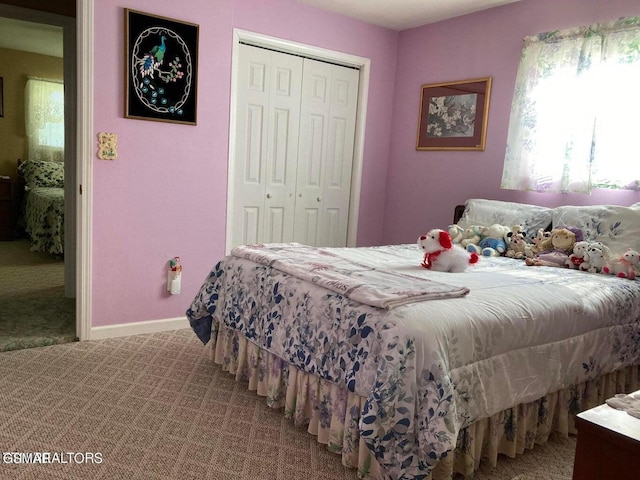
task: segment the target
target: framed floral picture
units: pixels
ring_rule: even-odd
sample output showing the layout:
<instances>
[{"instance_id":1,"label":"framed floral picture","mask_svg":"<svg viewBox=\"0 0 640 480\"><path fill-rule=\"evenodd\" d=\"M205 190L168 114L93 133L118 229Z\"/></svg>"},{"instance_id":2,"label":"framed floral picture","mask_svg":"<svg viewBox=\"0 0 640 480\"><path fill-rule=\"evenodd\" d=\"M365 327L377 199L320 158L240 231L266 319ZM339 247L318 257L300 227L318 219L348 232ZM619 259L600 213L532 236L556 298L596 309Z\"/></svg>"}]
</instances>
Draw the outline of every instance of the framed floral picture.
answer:
<instances>
[{"instance_id":1,"label":"framed floral picture","mask_svg":"<svg viewBox=\"0 0 640 480\"><path fill-rule=\"evenodd\" d=\"M199 25L192 24L128 9L125 9L125 61L126 65L125 98L125 117L130 118L181 123L196 125L197 104L196 91Z\"/></svg>"},{"instance_id":2,"label":"framed floral picture","mask_svg":"<svg viewBox=\"0 0 640 480\"><path fill-rule=\"evenodd\" d=\"M491 85L491 77L462 81L422 85L416 150L485 150L485 144Z\"/></svg>"}]
</instances>

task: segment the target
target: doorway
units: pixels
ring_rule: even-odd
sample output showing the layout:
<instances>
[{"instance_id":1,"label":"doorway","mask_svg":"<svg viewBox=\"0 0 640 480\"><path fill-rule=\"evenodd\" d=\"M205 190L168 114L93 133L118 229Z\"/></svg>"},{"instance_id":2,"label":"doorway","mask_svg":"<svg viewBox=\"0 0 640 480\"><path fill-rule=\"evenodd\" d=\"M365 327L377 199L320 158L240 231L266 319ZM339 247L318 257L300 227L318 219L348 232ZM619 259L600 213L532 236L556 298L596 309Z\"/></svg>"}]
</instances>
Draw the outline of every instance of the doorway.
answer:
<instances>
[{"instance_id":1,"label":"doorway","mask_svg":"<svg viewBox=\"0 0 640 480\"><path fill-rule=\"evenodd\" d=\"M64 159L53 163L64 171L64 199L57 203L51 203L51 215L54 209L65 222L56 231L56 238L64 238L64 255L60 248L50 251L33 241L34 235L25 235L25 222L16 223L23 207L24 177L12 172L12 207L14 211L13 240L0 244L4 286L0 288L3 316L0 320L0 350L8 350L73 341L77 336L76 293L77 289L76 278L76 177L76 26L74 18L41 11L1 4L0 9L3 25L9 26L15 38L33 40L41 37L33 33L39 29L48 43L44 50L34 43L23 45L13 42L4 47L8 53L25 65L25 73L29 72L29 62L43 63L44 59L52 63L57 56L62 65L64 89ZM14 77L12 86L13 92L22 91L24 80L18 81ZM20 115L22 125L14 125L10 128L22 133L25 129L24 121ZM24 154L19 154L11 161L26 160ZM49 227L52 222L46 221L42 224Z\"/></svg>"}]
</instances>

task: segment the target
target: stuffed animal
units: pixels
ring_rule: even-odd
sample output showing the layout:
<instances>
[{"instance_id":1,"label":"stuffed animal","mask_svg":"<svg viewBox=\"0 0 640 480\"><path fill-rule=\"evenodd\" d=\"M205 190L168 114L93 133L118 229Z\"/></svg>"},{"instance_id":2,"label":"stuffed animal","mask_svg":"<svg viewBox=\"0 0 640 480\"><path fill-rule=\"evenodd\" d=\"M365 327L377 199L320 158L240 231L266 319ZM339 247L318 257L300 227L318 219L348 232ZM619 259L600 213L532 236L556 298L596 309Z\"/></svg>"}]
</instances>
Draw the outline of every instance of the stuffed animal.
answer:
<instances>
[{"instance_id":1,"label":"stuffed animal","mask_svg":"<svg viewBox=\"0 0 640 480\"><path fill-rule=\"evenodd\" d=\"M493 224L487 228L482 239L479 244L482 256L503 256L507 249L506 239L507 235L511 230L509 227L498 224Z\"/></svg>"},{"instance_id":2,"label":"stuffed animal","mask_svg":"<svg viewBox=\"0 0 640 480\"><path fill-rule=\"evenodd\" d=\"M508 241L505 256L512 258L518 259L522 259L526 257L527 243L524 236L520 225L512 227L512 231L507 234Z\"/></svg>"},{"instance_id":3,"label":"stuffed animal","mask_svg":"<svg viewBox=\"0 0 640 480\"><path fill-rule=\"evenodd\" d=\"M448 226L448 232L450 235L453 243L458 244L461 242L464 237L464 232L465 230L463 228L456 224L452 224Z\"/></svg>"},{"instance_id":4,"label":"stuffed animal","mask_svg":"<svg viewBox=\"0 0 640 480\"><path fill-rule=\"evenodd\" d=\"M526 233L521 225L513 225L511 228L511 232L515 234L521 234L524 236Z\"/></svg>"},{"instance_id":5,"label":"stuffed animal","mask_svg":"<svg viewBox=\"0 0 640 480\"><path fill-rule=\"evenodd\" d=\"M479 258L477 254L465 251L461 246L453 244L450 234L446 231L438 229L434 229L419 237L417 242L419 247L424 251L424 257L421 265L426 268L436 271L447 272L463 272L467 266L478 262Z\"/></svg>"},{"instance_id":6,"label":"stuffed animal","mask_svg":"<svg viewBox=\"0 0 640 480\"><path fill-rule=\"evenodd\" d=\"M640 262L640 253L634 250L629 249L620 257L606 264L602 268L602 273L615 275L621 278L627 278L631 280L635 279L638 273L637 269Z\"/></svg>"},{"instance_id":7,"label":"stuffed animal","mask_svg":"<svg viewBox=\"0 0 640 480\"><path fill-rule=\"evenodd\" d=\"M467 251L477 253L481 252L478 245L483 237L486 227L477 225L474 225L469 227L464 230L463 237L460 243Z\"/></svg>"},{"instance_id":8,"label":"stuffed animal","mask_svg":"<svg viewBox=\"0 0 640 480\"><path fill-rule=\"evenodd\" d=\"M608 253L608 249L600 242L590 242L585 257L585 261L579 266L580 270L592 273L600 273L603 267L607 264L609 256Z\"/></svg>"},{"instance_id":9,"label":"stuffed animal","mask_svg":"<svg viewBox=\"0 0 640 480\"><path fill-rule=\"evenodd\" d=\"M606 260L610 257L608 248L601 242L595 241L588 243L588 247L584 257L584 261L580 264L579 268L581 271L591 271L591 273L599 273L598 264L604 260L604 264L601 265L600 268L606 264ZM594 269L590 270L591 266L590 259L591 255L593 255L595 264Z\"/></svg>"},{"instance_id":10,"label":"stuffed animal","mask_svg":"<svg viewBox=\"0 0 640 480\"><path fill-rule=\"evenodd\" d=\"M537 244L536 249L537 252L534 258L527 258L526 264L530 266L543 266L564 267L566 261L573 250L576 241L575 233L568 229L563 228L553 229L548 239L543 240Z\"/></svg>"},{"instance_id":11,"label":"stuffed animal","mask_svg":"<svg viewBox=\"0 0 640 480\"><path fill-rule=\"evenodd\" d=\"M579 269L581 265L585 262L585 256L586 258L589 242L585 241L579 241L574 244L573 251L565 262L566 268Z\"/></svg>"},{"instance_id":12,"label":"stuffed animal","mask_svg":"<svg viewBox=\"0 0 640 480\"><path fill-rule=\"evenodd\" d=\"M551 232L540 228L537 232L535 237L533 238L532 243L526 250L526 258L533 258L538 252L538 245L542 242L550 238Z\"/></svg>"}]
</instances>

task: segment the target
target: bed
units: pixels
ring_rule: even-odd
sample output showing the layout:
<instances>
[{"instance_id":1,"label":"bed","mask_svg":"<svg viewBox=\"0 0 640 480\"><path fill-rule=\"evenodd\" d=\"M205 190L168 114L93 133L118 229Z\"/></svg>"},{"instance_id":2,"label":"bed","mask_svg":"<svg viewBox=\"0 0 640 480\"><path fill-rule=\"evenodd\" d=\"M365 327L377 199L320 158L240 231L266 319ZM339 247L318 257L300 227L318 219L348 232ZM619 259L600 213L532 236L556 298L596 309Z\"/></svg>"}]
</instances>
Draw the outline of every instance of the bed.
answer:
<instances>
[{"instance_id":1,"label":"bed","mask_svg":"<svg viewBox=\"0 0 640 480\"><path fill-rule=\"evenodd\" d=\"M62 162L28 160L19 163L18 170L24 186L22 201L20 224L31 240L31 251L38 251L62 256L64 252L64 167Z\"/></svg>"},{"instance_id":2,"label":"bed","mask_svg":"<svg viewBox=\"0 0 640 480\"><path fill-rule=\"evenodd\" d=\"M186 313L192 327L201 342L211 344L211 358L267 399L269 406L278 407L343 458L342 464L356 468L361 478L472 478L482 459L495 464L499 454L513 456L546 441L552 432L575 433L572 416L617 394L640 389L640 282L570 269L527 266L524 261L503 257L486 257L463 273L434 272L420 267L421 255L416 244L352 248L313 248L296 244L269 244L238 247L214 266ZM545 207L471 198L456 223L462 226L496 223L525 225L528 235L550 225L576 225L590 241L607 241L612 249L640 248L640 206Z\"/></svg>"}]
</instances>

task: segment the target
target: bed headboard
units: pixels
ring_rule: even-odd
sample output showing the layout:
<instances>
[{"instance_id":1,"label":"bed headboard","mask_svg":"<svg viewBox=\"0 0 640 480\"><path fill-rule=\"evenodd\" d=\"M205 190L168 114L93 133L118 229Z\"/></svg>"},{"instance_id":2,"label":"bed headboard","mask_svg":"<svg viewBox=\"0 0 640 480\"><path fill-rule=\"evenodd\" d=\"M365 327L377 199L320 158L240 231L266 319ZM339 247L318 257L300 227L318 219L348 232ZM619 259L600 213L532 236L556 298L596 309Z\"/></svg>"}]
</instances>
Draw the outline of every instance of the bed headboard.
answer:
<instances>
[{"instance_id":1,"label":"bed headboard","mask_svg":"<svg viewBox=\"0 0 640 480\"><path fill-rule=\"evenodd\" d=\"M463 214L465 209L465 205L461 205L456 205L456 206L454 210L453 224L459 223L458 222Z\"/></svg>"}]
</instances>

